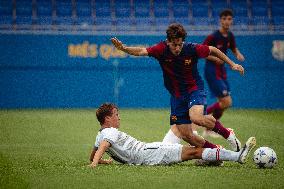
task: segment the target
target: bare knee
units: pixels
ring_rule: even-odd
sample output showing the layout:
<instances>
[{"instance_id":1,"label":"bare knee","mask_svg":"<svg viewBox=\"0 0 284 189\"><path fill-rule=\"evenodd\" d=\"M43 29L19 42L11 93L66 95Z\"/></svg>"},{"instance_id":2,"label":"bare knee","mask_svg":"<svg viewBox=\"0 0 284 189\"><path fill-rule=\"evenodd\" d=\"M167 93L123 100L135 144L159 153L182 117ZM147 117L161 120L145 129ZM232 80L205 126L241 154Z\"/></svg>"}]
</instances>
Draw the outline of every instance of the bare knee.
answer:
<instances>
[{"instance_id":1,"label":"bare knee","mask_svg":"<svg viewBox=\"0 0 284 189\"><path fill-rule=\"evenodd\" d=\"M193 123L207 128L213 128L215 124L216 120L212 115L190 115L190 118Z\"/></svg>"},{"instance_id":2,"label":"bare knee","mask_svg":"<svg viewBox=\"0 0 284 189\"><path fill-rule=\"evenodd\" d=\"M219 99L219 103L221 108L224 109L228 108L232 106L232 98L229 96L227 96Z\"/></svg>"}]
</instances>

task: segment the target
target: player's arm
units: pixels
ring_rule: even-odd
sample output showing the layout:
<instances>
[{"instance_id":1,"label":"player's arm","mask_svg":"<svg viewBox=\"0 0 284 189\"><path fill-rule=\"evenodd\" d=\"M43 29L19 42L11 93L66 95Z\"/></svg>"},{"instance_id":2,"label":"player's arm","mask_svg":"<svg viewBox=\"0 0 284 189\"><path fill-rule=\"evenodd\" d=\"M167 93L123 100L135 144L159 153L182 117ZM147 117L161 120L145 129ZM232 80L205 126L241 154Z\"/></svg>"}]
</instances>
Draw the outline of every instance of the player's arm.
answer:
<instances>
[{"instance_id":1,"label":"player's arm","mask_svg":"<svg viewBox=\"0 0 284 189\"><path fill-rule=\"evenodd\" d=\"M129 47L125 45L119 40L116 38L111 38L111 41L113 44L117 49L122 51L128 54L136 56L148 56L148 53L145 47Z\"/></svg>"},{"instance_id":2,"label":"player's arm","mask_svg":"<svg viewBox=\"0 0 284 189\"><path fill-rule=\"evenodd\" d=\"M215 56L220 59L224 61L226 63L230 65L232 70L239 71L243 76L244 72L244 68L240 65L235 63L221 51L215 47L211 46L209 46L210 54L211 55Z\"/></svg>"},{"instance_id":3,"label":"player's arm","mask_svg":"<svg viewBox=\"0 0 284 189\"><path fill-rule=\"evenodd\" d=\"M243 55L241 53L237 48L233 48L235 49L232 49L232 51L236 58L240 61L244 61L245 59Z\"/></svg>"},{"instance_id":4,"label":"player's arm","mask_svg":"<svg viewBox=\"0 0 284 189\"><path fill-rule=\"evenodd\" d=\"M215 56L209 55L206 59L218 65L224 64L224 61L220 59Z\"/></svg>"},{"instance_id":5,"label":"player's arm","mask_svg":"<svg viewBox=\"0 0 284 189\"><path fill-rule=\"evenodd\" d=\"M102 156L103 156L105 152L111 145L108 141L104 140L100 143L100 145L98 149L93 149L93 150L90 157L91 164L90 165L91 167L95 167L99 164L109 164L113 161L111 160L102 160Z\"/></svg>"}]
</instances>

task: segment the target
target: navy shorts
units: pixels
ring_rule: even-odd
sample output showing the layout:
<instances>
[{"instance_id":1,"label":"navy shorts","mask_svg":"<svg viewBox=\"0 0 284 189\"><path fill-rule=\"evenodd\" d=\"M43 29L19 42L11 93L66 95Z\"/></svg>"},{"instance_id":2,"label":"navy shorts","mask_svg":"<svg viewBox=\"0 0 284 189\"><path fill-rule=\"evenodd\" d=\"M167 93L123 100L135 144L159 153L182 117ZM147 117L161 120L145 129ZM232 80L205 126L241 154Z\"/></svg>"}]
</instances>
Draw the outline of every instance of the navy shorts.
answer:
<instances>
[{"instance_id":1,"label":"navy shorts","mask_svg":"<svg viewBox=\"0 0 284 189\"><path fill-rule=\"evenodd\" d=\"M223 97L231 95L229 94L231 93L229 84L227 80L222 78L217 78L216 75L216 71L214 66L212 67L213 63L212 65L207 63L206 65L205 72L205 78L207 82L208 86L212 96L217 97Z\"/></svg>"},{"instance_id":2,"label":"navy shorts","mask_svg":"<svg viewBox=\"0 0 284 189\"><path fill-rule=\"evenodd\" d=\"M171 101L171 110L170 121L170 125L177 124L177 125L184 124L190 124L192 123L189 116L189 110L192 106L197 105L204 105L204 113L205 115L206 105L206 93L202 90L197 90L190 93L180 97L176 97L172 95L171 96L170 103Z\"/></svg>"}]
</instances>

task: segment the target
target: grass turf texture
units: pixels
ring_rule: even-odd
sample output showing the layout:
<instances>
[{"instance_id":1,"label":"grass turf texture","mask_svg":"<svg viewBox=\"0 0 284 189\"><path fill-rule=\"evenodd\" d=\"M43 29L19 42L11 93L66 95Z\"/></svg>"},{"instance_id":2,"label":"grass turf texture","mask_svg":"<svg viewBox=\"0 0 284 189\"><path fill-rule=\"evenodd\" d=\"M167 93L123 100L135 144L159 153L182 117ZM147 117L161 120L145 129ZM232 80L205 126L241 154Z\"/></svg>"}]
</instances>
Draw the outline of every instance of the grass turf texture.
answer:
<instances>
[{"instance_id":1,"label":"grass turf texture","mask_svg":"<svg viewBox=\"0 0 284 189\"><path fill-rule=\"evenodd\" d=\"M243 165L236 163L226 162L223 167L196 167L191 161L169 166L132 166L115 163L111 165L101 165L94 169L87 167L89 154L94 143L99 126L95 116L95 110L0 110L0 188L120 188L247 188L284 188L284 159L284 111L238 110L231 110L225 113L222 120L225 126L233 128L243 143L251 136L255 136L257 140L257 147L268 146L276 151L278 158L278 165L272 169L259 169L254 165L251 154L247 163ZM120 110L121 130L145 142L161 141L169 126L167 110L136 110ZM210 139L210 140L228 147L226 141L222 139Z\"/></svg>"}]
</instances>

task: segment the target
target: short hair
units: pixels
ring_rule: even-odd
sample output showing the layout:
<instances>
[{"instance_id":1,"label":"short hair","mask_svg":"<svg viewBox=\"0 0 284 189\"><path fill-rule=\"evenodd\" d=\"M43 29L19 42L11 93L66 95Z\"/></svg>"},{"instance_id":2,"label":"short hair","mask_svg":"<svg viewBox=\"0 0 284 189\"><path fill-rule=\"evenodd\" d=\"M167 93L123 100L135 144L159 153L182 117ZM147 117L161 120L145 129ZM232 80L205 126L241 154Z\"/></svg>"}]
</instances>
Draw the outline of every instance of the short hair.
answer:
<instances>
[{"instance_id":1,"label":"short hair","mask_svg":"<svg viewBox=\"0 0 284 189\"><path fill-rule=\"evenodd\" d=\"M187 35L187 33L182 25L178 23L174 23L169 25L166 31L167 37L168 40L171 41L174 39L182 38L183 42L184 41Z\"/></svg>"},{"instance_id":2,"label":"short hair","mask_svg":"<svg viewBox=\"0 0 284 189\"><path fill-rule=\"evenodd\" d=\"M233 18L233 13L232 9L225 9L221 11L219 15L220 18L224 16L232 16Z\"/></svg>"},{"instance_id":3,"label":"short hair","mask_svg":"<svg viewBox=\"0 0 284 189\"><path fill-rule=\"evenodd\" d=\"M112 110L114 109L118 109L118 108L115 104L109 103L105 103L103 104L97 109L96 114L97 119L100 123L100 125L103 125L105 121L106 116L112 116Z\"/></svg>"}]
</instances>

